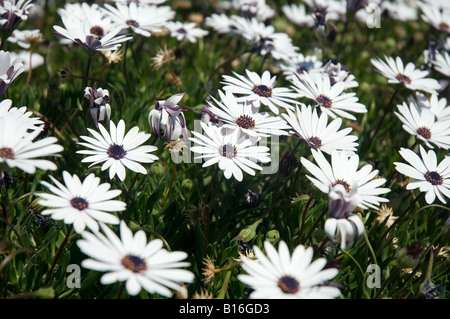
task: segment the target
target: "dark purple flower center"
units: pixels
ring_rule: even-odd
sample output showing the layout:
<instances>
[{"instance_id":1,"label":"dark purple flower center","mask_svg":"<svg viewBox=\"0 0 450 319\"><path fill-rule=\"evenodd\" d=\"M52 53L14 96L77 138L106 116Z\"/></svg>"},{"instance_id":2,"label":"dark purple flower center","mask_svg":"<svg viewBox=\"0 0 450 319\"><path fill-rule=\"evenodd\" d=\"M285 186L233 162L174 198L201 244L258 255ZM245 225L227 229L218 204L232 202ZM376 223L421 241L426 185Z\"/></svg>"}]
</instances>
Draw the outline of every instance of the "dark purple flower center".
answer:
<instances>
[{"instance_id":1,"label":"dark purple flower center","mask_svg":"<svg viewBox=\"0 0 450 319\"><path fill-rule=\"evenodd\" d=\"M130 20L126 20L126 24L133 27L137 28L139 27L139 23L137 21L129 19Z\"/></svg>"},{"instance_id":2,"label":"dark purple flower center","mask_svg":"<svg viewBox=\"0 0 450 319\"><path fill-rule=\"evenodd\" d=\"M241 115L236 121L236 123L239 127L247 129L250 129L255 127L255 121L251 116L245 115Z\"/></svg>"},{"instance_id":3,"label":"dark purple flower center","mask_svg":"<svg viewBox=\"0 0 450 319\"><path fill-rule=\"evenodd\" d=\"M77 209L81 211L87 209L89 205L87 201L84 199L80 197L74 197L70 202L73 208Z\"/></svg>"},{"instance_id":4,"label":"dark purple flower center","mask_svg":"<svg viewBox=\"0 0 450 319\"><path fill-rule=\"evenodd\" d=\"M318 148L320 148L322 146L322 142L320 138L316 137L312 137L307 140L307 141L312 144L316 146Z\"/></svg>"},{"instance_id":5,"label":"dark purple flower center","mask_svg":"<svg viewBox=\"0 0 450 319\"><path fill-rule=\"evenodd\" d=\"M292 294L297 293L300 289L300 284L296 278L289 276L285 276L281 277L278 282L278 286L282 291L284 293L288 294Z\"/></svg>"},{"instance_id":6,"label":"dark purple flower center","mask_svg":"<svg viewBox=\"0 0 450 319\"><path fill-rule=\"evenodd\" d=\"M124 256L121 261L122 266L127 269L133 272L134 273L139 273L145 271L147 268L145 261L141 258L137 256L129 254L129 255Z\"/></svg>"},{"instance_id":7,"label":"dark purple flower center","mask_svg":"<svg viewBox=\"0 0 450 319\"><path fill-rule=\"evenodd\" d=\"M412 80L407 76L403 74L400 73L396 75L396 79L400 81L401 82L409 84L411 84Z\"/></svg>"},{"instance_id":8,"label":"dark purple flower center","mask_svg":"<svg viewBox=\"0 0 450 319\"><path fill-rule=\"evenodd\" d=\"M270 88L265 85L254 85L252 89L252 93L253 92L258 95L264 97L271 97L272 95L272 88Z\"/></svg>"},{"instance_id":9,"label":"dark purple flower center","mask_svg":"<svg viewBox=\"0 0 450 319\"><path fill-rule=\"evenodd\" d=\"M430 183L435 186L438 185L442 185L443 183L443 179L441 175L435 171L427 171L424 175L425 179Z\"/></svg>"},{"instance_id":10,"label":"dark purple flower center","mask_svg":"<svg viewBox=\"0 0 450 319\"><path fill-rule=\"evenodd\" d=\"M431 130L425 127L421 127L417 129L417 134L425 138L426 139L430 139L432 135L431 131L429 131Z\"/></svg>"},{"instance_id":11,"label":"dark purple flower center","mask_svg":"<svg viewBox=\"0 0 450 319\"><path fill-rule=\"evenodd\" d=\"M230 144L225 144L227 145L224 145L220 148L219 149L220 154L224 157L231 159L237 156L237 150L235 146Z\"/></svg>"},{"instance_id":12,"label":"dark purple flower center","mask_svg":"<svg viewBox=\"0 0 450 319\"><path fill-rule=\"evenodd\" d=\"M331 99L328 97L321 94L316 98L316 102L322 106L327 108L331 108L333 103L332 99Z\"/></svg>"},{"instance_id":13,"label":"dark purple flower center","mask_svg":"<svg viewBox=\"0 0 450 319\"><path fill-rule=\"evenodd\" d=\"M92 34L100 37L104 36L104 31L102 27L98 26L92 26L90 29L90 33Z\"/></svg>"},{"instance_id":14,"label":"dark purple flower center","mask_svg":"<svg viewBox=\"0 0 450 319\"><path fill-rule=\"evenodd\" d=\"M346 182L346 181L341 179L337 179L333 185L334 186L338 184L343 185L347 193L351 191L351 185Z\"/></svg>"},{"instance_id":15,"label":"dark purple flower center","mask_svg":"<svg viewBox=\"0 0 450 319\"><path fill-rule=\"evenodd\" d=\"M7 148L7 147L5 148L0 148L0 158L14 159L14 154L11 148Z\"/></svg>"},{"instance_id":16,"label":"dark purple flower center","mask_svg":"<svg viewBox=\"0 0 450 319\"><path fill-rule=\"evenodd\" d=\"M123 146L115 144L111 144L107 151L107 155L110 157L115 159L118 160L122 159L127 153Z\"/></svg>"}]
</instances>

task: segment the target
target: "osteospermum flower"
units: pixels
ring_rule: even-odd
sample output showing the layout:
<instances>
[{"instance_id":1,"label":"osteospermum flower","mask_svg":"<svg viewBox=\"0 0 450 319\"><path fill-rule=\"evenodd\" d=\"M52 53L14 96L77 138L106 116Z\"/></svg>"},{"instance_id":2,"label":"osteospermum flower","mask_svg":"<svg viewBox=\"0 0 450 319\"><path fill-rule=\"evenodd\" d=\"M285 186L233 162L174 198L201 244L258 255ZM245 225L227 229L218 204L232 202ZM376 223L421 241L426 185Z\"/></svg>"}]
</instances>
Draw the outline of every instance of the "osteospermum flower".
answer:
<instances>
[{"instance_id":1,"label":"osteospermum flower","mask_svg":"<svg viewBox=\"0 0 450 319\"><path fill-rule=\"evenodd\" d=\"M90 258L82 261L81 265L85 268L105 272L99 281L104 285L112 284L116 282L125 282L126 291L131 295L137 295L143 288L150 293L155 293L167 297L172 297L171 289L182 292L186 292L186 288L181 283L191 283L194 279L194 274L187 270L179 268L190 266L189 262L183 262L188 256L185 252L175 251L170 252L163 248L163 243L159 238L148 242L144 231L140 230L133 234L123 220L120 224L120 238L107 226L100 224L104 234L97 232L93 234L89 232L83 232L83 239L77 241L80 250Z\"/></svg>"},{"instance_id":2,"label":"osteospermum flower","mask_svg":"<svg viewBox=\"0 0 450 319\"><path fill-rule=\"evenodd\" d=\"M0 2L0 31L13 31L23 21L27 20L29 14L34 5L31 0L4 0Z\"/></svg>"},{"instance_id":3,"label":"osteospermum flower","mask_svg":"<svg viewBox=\"0 0 450 319\"><path fill-rule=\"evenodd\" d=\"M123 42L133 39L131 37L119 34L122 29L119 25L110 30L102 30L102 32L97 28L92 31L93 25L86 19L81 19L74 16L65 15L60 18L64 24L64 28L57 25L53 26L56 36L63 39L67 39L73 42L85 47L90 50L98 51L117 50Z\"/></svg>"},{"instance_id":4,"label":"osteospermum flower","mask_svg":"<svg viewBox=\"0 0 450 319\"><path fill-rule=\"evenodd\" d=\"M338 269L334 268L323 269L326 263L326 258L320 258L312 262L314 252L312 247L306 248L302 245L297 246L291 255L285 241L280 241L277 251L268 241L264 241L264 246L267 256L262 252L259 247L254 246L253 250L257 260L253 260L249 258L242 258L242 268L248 273L238 275L239 280L253 289L250 298L255 299L329 299L338 297L341 294L338 288L325 285L325 282L335 277L338 273Z\"/></svg>"},{"instance_id":5,"label":"osteospermum flower","mask_svg":"<svg viewBox=\"0 0 450 319\"><path fill-rule=\"evenodd\" d=\"M310 13L306 13L305 5L289 4L291 5L284 5L280 8L285 15L290 21L298 26L303 27L313 27L315 23L313 15Z\"/></svg>"},{"instance_id":6,"label":"osteospermum flower","mask_svg":"<svg viewBox=\"0 0 450 319\"><path fill-rule=\"evenodd\" d=\"M65 170L62 175L64 180L65 186L50 175L50 177L56 187L45 181L41 181L41 184L48 188L51 193L36 193L41 198L38 202L39 205L48 207L41 212L42 215L50 215L53 220L62 220L67 224L73 224L74 229L77 233L81 233L85 230L86 226L93 231L99 231L98 222L113 224L119 224L120 221L118 217L109 212L116 212L126 210L126 204L120 200L111 200L121 194L121 190L110 190L110 184L106 183L100 184L100 179L93 174L89 174L82 183L77 175L72 176Z\"/></svg>"},{"instance_id":7,"label":"osteospermum flower","mask_svg":"<svg viewBox=\"0 0 450 319\"><path fill-rule=\"evenodd\" d=\"M406 189L410 190L418 188L422 192L426 192L425 198L427 203L429 204L433 203L436 197L443 203L446 203L445 197L450 198L450 157L445 157L438 165L436 154L433 150L429 150L428 154L423 147L419 145L420 149L420 158L416 153L409 149L401 148L399 152L403 159L410 164L409 165L401 162L394 162L397 171L404 175L414 179L415 180L407 185Z\"/></svg>"},{"instance_id":8,"label":"osteospermum flower","mask_svg":"<svg viewBox=\"0 0 450 319\"><path fill-rule=\"evenodd\" d=\"M330 185L328 195L328 210L329 216L326 221L324 227L325 232L330 239L336 242L340 242L341 249L346 249L347 247L351 247L355 239L361 236L364 232L364 225L362 220L356 215L352 213L360 201L360 196L356 188L351 189L349 193L343 184L337 184L335 185Z\"/></svg>"},{"instance_id":9,"label":"osteospermum flower","mask_svg":"<svg viewBox=\"0 0 450 319\"><path fill-rule=\"evenodd\" d=\"M206 36L209 32L200 28L196 28L196 23L194 22L183 23L179 21L170 21L164 25L169 31L171 37L175 37L179 41L186 40L192 43L196 42L198 38L202 38Z\"/></svg>"},{"instance_id":10,"label":"osteospermum flower","mask_svg":"<svg viewBox=\"0 0 450 319\"><path fill-rule=\"evenodd\" d=\"M404 101L403 104L397 106L399 112L394 112L403 124L402 126L406 132L414 136L425 143L429 148L433 148L432 144L434 144L441 148L448 149L450 148L450 120L441 121L443 120L436 121L436 117L430 109L426 108L421 108L420 111L414 103L410 103L409 107Z\"/></svg>"},{"instance_id":11,"label":"osteospermum flower","mask_svg":"<svg viewBox=\"0 0 450 319\"><path fill-rule=\"evenodd\" d=\"M109 91L105 89L100 88L96 88L94 85L94 88L88 87L85 88L85 92L84 97L90 100L90 108L92 117L97 128L98 128L98 121L103 121L106 114L106 122L109 123L111 115L111 108L109 104L110 98Z\"/></svg>"},{"instance_id":12,"label":"osteospermum flower","mask_svg":"<svg viewBox=\"0 0 450 319\"><path fill-rule=\"evenodd\" d=\"M324 112L334 119L336 115L356 121L356 117L346 111L358 113L364 113L368 111L363 104L359 103L355 93L343 93L347 85L342 81L338 82L331 86L330 78L328 74L323 73L313 77L306 73L301 74L297 74L297 76L291 80L294 85L294 89L298 92L298 94L316 102L317 106Z\"/></svg>"},{"instance_id":13,"label":"osteospermum flower","mask_svg":"<svg viewBox=\"0 0 450 319\"><path fill-rule=\"evenodd\" d=\"M11 116L0 117L0 165L4 163L10 167L16 167L30 174L35 173L36 168L44 170L56 170L57 166L52 162L48 160L41 159L41 157L52 156L56 156L64 149L61 145L56 144L58 140L54 137L47 137L34 142L34 140L42 131L44 125L35 128L30 132L29 120L24 122L22 118Z\"/></svg>"},{"instance_id":14,"label":"osteospermum flower","mask_svg":"<svg viewBox=\"0 0 450 319\"><path fill-rule=\"evenodd\" d=\"M251 103L254 107L259 108L261 104L268 106L271 111L276 114L279 114L278 106L288 109L292 109L292 104L297 101L293 100L297 97L297 93L291 92L288 88L280 87L275 87L276 83L276 76L271 76L269 71L265 71L260 77L256 72L246 70L247 77L238 74L233 72L236 77L234 77L223 75L224 81L220 83L225 84L223 89L239 96L237 100L240 102L244 102Z\"/></svg>"},{"instance_id":15,"label":"osteospermum flower","mask_svg":"<svg viewBox=\"0 0 450 319\"><path fill-rule=\"evenodd\" d=\"M316 109L312 110L312 107L301 104L301 111L298 106L296 106L297 116L291 111L287 109L287 114L282 114L282 115L293 129L290 133L296 135L310 147L315 149L319 149L326 153L330 154L334 150L341 150L353 154L359 144L355 142L358 138L353 135L348 135L352 130L352 128L346 128L339 131L342 122L342 118L336 118L328 124L328 117L326 113L321 113L320 118L318 115Z\"/></svg>"},{"instance_id":16,"label":"osteospermum flower","mask_svg":"<svg viewBox=\"0 0 450 319\"><path fill-rule=\"evenodd\" d=\"M407 102L412 103L416 105L419 111L423 108L427 109L433 113L436 121L446 121L450 120L450 105L447 104L447 98L438 98L438 95L432 94L429 98L424 94L420 92L416 92L415 97L411 96L408 97Z\"/></svg>"},{"instance_id":17,"label":"osteospermum flower","mask_svg":"<svg viewBox=\"0 0 450 319\"><path fill-rule=\"evenodd\" d=\"M378 58L372 58L371 62L380 73L388 79L388 83L402 84L407 88L411 90L419 90L433 94L437 94L437 92L440 88L440 83L435 79L425 77L430 73L425 70L416 69L414 64L410 62L404 66L402 59L399 57L394 58L385 56L387 63Z\"/></svg>"},{"instance_id":18,"label":"osteospermum flower","mask_svg":"<svg viewBox=\"0 0 450 319\"><path fill-rule=\"evenodd\" d=\"M155 103L155 108L149 112L148 119L152 132L159 137L166 136L168 142L178 139L181 135L186 138L188 131L186 125L186 121L183 113L184 109L178 104L181 100L185 93L179 93L170 97L166 100L160 100Z\"/></svg>"},{"instance_id":19,"label":"osteospermum flower","mask_svg":"<svg viewBox=\"0 0 450 319\"><path fill-rule=\"evenodd\" d=\"M388 202L388 199L377 196L383 194L388 193L391 189L378 187L385 183L387 179L381 178L374 179L378 175L378 170L372 170L372 165L368 164L358 169L359 163L359 156L355 154L348 157L347 152L333 151L331 155L331 165L324 156L321 151L310 149L318 166L306 159L302 157L301 162L304 166L313 176L307 175L308 179L320 190L325 193L329 193L330 187L339 184L343 185L348 194L355 188L359 197L359 202L357 206L363 209L372 208L376 209L380 202Z\"/></svg>"},{"instance_id":20,"label":"osteospermum flower","mask_svg":"<svg viewBox=\"0 0 450 319\"><path fill-rule=\"evenodd\" d=\"M27 107L23 106L19 108L15 107L11 107L12 105L12 100L6 99L0 102L0 118L7 117L12 117L16 120L22 121L28 130L33 130L38 129L38 126L44 122L39 119L35 117L31 117L32 113L31 111L27 111Z\"/></svg>"},{"instance_id":21,"label":"osteospermum flower","mask_svg":"<svg viewBox=\"0 0 450 319\"><path fill-rule=\"evenodd\" d=\"M432 62L436 71L448 77L450 77L450 55L445 50L442 54L438 52L436 53L433 61Z\"/></svg>"},{"instance_id":22,"label":"osteospermum flower","mask_svg":"<svg viewBox=\"0 0 450 319\"><path fill-rule=\"evenodd\" d=\"M287 60L283 61L283 62L278 64L278 65L288 80L289 80L296 76L293 74L297 73L301 74L302 73L318 72L322 66L322 61L318 60L316 55L310 55L304 56L301 52Z\"/></svg>"},{"instance_id":23,"label":"osteospermum flower","mask_svg":"<svg viewBox=\"0 0 450 319\"><path fill-rule=\"evenodd\" d=\"M152 32L161 32L161 27L168 21L174 17L175 13L168 6L158 7L154 5L142 4L138 4L135 2L129 2L128 4L116 3L116 7L106 4L103 12L108 16L117 24L121 26L123 30L131 29L131 31L146 37L150 37Z\"/></svg>"},{"instance_id":24,"label":"osteospermum flower","mask_svg":"<svg viewBox=\"0 0 450 319\"><path fill-rule=\"evenodd\" d=\"M202 122L201 125L206 134L206 136L194 131L191 132L195 137L189 139L199 145L190 148L192 152L201 154L194 159L204 158L207 160L201 167L206 167L218 163L220 169L224 171L224 175L228 180L232 175L239 181L243 180L242 170L251 175L255 175L255 170L263 170L256 162L268 163L270 160L269 148L264 146L254 146L260 138L250 137L248 139L246 135L241 136L239 129L231 130L231 132L225 128L217 127L211 124L207 125Z\"/></svg>"},{"instance_id":25,"label":"osteospermum flower","mask_svg":"<svg viewBox=\"0 0 450 319\"><path fill-rule=\"evenodd\" d=\"M9 52L1 50L0 53L0 97L3 96L8 89L11 84L16 78L19 75L24 71L24 66L20 58L14 58Z\"/></svg>"},{"instance_id":26,"label":"osteospermum flower","mask_svg":"<svg viewBox=\"0 0 450 319\"><path fill-rule=\"evenodd\" d=\"M216 116L225 123L223 127L236 128L241 129L243 133L252 136L258 136L267 137L271 134L276 135L288 135L286 130L289 129L289 125L280 117L270 116L268 112L261 112L250 104L243 103L239 103L231 92L227 91L225 94L219 90L219 93L221 101L216 100L214 97L211 97L214 103L207 102L209 106L209 110Z\"/></svg>"},{"instance_id":27,"label":"osteospermum flower","mask_svg":"<svg viewBox=\"0 0 450 319\"><path fill-rule=\"evenodd\" d=\"M101 168L103 170L109 169L109 176L111 179L117 174L122 182L126 176L126 171L125 167L135 172L143 174L147 174L147 170L139 163L151 163L159 158L158 157L148 153L157 150L157 147L150 145L142 145L151 135L144 132L139 132L139 128L136 126L131 129L125 134L125 124L124 120L120 120L117 126L111 121L109 126L110 130L109 133L100 122L99 125L100 134L91 128L87 130L95 137L82 136L80 137L88 143L80 142L79 144L90 149L77 151L80 154L85 154L90 155L81 161L83 162L92 162L91 166L104 162Z\"/></svg>"}]
</instances>

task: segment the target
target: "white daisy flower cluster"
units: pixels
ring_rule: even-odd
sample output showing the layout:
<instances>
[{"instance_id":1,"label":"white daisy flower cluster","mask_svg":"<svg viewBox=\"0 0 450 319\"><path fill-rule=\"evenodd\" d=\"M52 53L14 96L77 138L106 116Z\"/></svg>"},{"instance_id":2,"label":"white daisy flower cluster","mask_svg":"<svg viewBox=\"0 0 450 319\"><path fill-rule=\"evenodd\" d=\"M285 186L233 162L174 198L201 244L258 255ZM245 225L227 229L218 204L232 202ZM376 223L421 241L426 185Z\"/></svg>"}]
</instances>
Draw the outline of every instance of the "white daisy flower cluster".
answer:
<instances>
[{"instance_id":1,"label":"white daisy flower cluster","mask_svg":"<svg viewBox=\"0 0 450 319\"><path fill-rule=\"evenodd\" d=\"M222 34L228 34L232 36L238 35L248 43L253 51L258 53L263 56L268 55L272 56L274 60L281 61L287 60L297 55L298 47L292 44L291 38L285 32L276 32L274 25L264 23L275 13L267 4L265 0L252 1L246 0L234 0L231 5L226 9L231 10L233 9L238 11L239 15L233 14L229 15L224 13L215 13L205 18L205 25Z\"/></svg>"},{"instance_id":2,"label":"white daisy flower cluster","mask_svg":"<svg viewBox=\"0 0 450 319\"><path fill-rule=\"evenodd\" d=\"M397 104L397 109L394 113L401 122L404 130L416 139L416 143L422 143L430 149L438 148L446 150L450 149L450 107L445 96L439 96L444 91L447 80L439 81L434 78L428 77L433 71L446 77L450 76L450 59L447 51L440 52L436 50L434 55L430 55L427 49L425 56L431 56L431 69L417 68L411 61L405 65L400 57L391 57L385 56L385 61L375 57L371 61L376 70L388 79L388 83L401 85L396 92L403 88L413 91L402 104ZM442 203L446 203L445 197L449 197L449 186L446 180L450 167L446 157L438 166L436 153L432 150L427 153L421 144L416 150L402 147L399 153L410 165L395 161L396 170L406 176L417 180L406 185L406 189L410 190L419 188L421 192L426 192L425 201L431 205L437 197ZM450 7L442 2L418 2L423 13L422 19L436 29L446 31L446 24L439 20L447 14Z\"/></svg>"}]
</instances>

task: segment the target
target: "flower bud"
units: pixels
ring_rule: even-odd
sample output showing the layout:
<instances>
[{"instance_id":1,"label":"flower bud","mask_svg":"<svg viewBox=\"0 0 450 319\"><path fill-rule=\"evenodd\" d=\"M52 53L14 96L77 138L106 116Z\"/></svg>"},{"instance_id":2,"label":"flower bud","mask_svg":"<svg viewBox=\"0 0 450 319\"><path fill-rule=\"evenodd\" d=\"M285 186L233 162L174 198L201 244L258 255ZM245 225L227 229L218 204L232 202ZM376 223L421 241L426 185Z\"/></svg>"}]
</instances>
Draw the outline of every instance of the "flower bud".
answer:
<instances>
[{"instance_id":1,"label":"flower bud","mask_svg":"<svg viewBox=\"0 0 450 319\"><path fill-rule=\"evenodd\" d=\"M164 167L161 163L157 162L153 164L150 169L150 174L155 177L158 178L164 175L165 171Z\"/></svg>"},{"instance_id":2,"label":"flower bud","mask_svg":"<svg viewBox=\"0 0 450 319\"><path fill-rule=\"evenodd\" d=\"M262 222L261 218L254 223L241 231L237 237L242 239L247 242L248 242L254 238L256 237L256 230L257 226Z\"/></svg>"},{"instance_id":3,"label":"flower bud","mask_svg":"<svg viewBox=\"0 0 450 319\"><path fill-rule=\"evenodd\" d=\"M280 238L280 235L278 230L271 230L266 233L266 240L270 242L273 246Z\"/></svg>"},{"instance_id":4,"label":"flower bud","mask_svg":"<svg viewBox=\"0 0 450 319\"><path fill-rule=\"evenodd\" d=\"M182 181L181 186L182 191L187 192L191 191L193 186L193 184L191 180L190 179L186 179Z\"/></svg>"}]
</instances>

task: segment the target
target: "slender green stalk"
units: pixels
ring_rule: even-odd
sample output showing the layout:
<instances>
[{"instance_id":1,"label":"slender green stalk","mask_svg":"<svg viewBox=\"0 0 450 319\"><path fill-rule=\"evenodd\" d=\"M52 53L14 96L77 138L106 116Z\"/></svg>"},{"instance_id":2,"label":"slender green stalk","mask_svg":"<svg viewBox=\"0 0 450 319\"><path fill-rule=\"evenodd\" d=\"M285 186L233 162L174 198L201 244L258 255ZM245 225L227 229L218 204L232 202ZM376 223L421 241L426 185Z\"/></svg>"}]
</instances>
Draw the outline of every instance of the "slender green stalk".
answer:
<instances>
[{"instance_id":1,"label":"slender green stalk","mask_svg":"<svg viewBox=\"0 0 450 319\"><path fill-rule=\"evenodd\" d=\"M72 225L70 225L67 231L66 237L64 239L57 251L53 260L51 267L47 273L43 284L44 286L48 284L50 277L55 267L57 262L61 256L64 249L68 241L70 236L74 233L74 230Z\"/></svg>"},{"instance_id":2,"label":"slender green stalk","mask_svg":"<svg viewBox=\"0 0 450 319\"><path fill-rule=\"evenodd\" d=\"M220 291L218 297L217 295L217 299L224 299L228 286L231 276L232 272L230 269L226 274Z\"/></svg>"}]
</instances>

